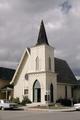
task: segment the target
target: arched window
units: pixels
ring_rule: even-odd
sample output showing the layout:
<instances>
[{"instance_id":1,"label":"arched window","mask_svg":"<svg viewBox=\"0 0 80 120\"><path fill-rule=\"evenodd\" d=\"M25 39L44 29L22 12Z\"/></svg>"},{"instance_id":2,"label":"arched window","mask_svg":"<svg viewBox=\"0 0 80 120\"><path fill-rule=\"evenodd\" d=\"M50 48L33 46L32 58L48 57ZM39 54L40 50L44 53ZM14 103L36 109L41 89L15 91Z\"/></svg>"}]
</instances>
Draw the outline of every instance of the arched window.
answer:
<instances>
[{"instance_id":1,"label":"arched window","mask_svg":"<svg viewBox=\"0 0 80 120\"><path fill-rule=\"evenodd\" d=\"M49 70L51 70L51 58L49 56Z\"/></svg>"},{"instance_id":2,"label":"arched window","mask_svg":"<svg viewBox=\"0 0 80 120\"><path fill-rule=\"evenodd\" d=\"M36 60L36 70L39 70L39 57L37 55Z\"/></svg>"}]
</instances>

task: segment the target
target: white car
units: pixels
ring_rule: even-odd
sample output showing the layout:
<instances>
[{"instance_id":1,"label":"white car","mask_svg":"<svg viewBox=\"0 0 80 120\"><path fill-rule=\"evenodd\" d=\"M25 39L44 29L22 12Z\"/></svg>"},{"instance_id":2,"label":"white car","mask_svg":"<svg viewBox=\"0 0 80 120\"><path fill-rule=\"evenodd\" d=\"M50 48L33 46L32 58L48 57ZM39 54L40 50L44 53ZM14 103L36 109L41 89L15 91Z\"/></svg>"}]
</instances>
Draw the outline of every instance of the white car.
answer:
<instances>
[{"instance_id":1,"label":"white car","mask_svg":"<svg viewBox=\"0 0 80 120\"><path fill-rule=\"evenodd\" d=\"M76 103L75 105L74 103L74 107L76 110L80 110L80 103Z\"/></svg>"},{"instance_id":2,"label":"white car","mask_svg":"<svg viewBox=\"0 0 80 120\"><path fill-rule=\"evenodd\" d=\"M8 109L13 109L17 107L17 104L15 103L13 103L7 100L0 100L0 108L1 110Z\"/></svg>"}]
</instances>

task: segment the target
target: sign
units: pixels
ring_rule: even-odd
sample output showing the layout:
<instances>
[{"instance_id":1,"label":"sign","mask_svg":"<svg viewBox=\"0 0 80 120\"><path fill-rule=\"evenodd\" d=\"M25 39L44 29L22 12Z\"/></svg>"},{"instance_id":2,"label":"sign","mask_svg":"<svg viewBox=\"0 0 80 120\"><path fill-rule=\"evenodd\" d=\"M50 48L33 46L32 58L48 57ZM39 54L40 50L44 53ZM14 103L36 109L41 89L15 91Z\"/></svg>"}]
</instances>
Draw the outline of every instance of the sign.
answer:
<instances>
[{"instance_id":1,"label":"sign","mask_svg":"<svg viewBox=\"0 0 80 120\"><path fill-rule=\"evenodd\" d=\"M45 95L45 101L49 101L49 95Z\"/></svg>"}]
</instances>

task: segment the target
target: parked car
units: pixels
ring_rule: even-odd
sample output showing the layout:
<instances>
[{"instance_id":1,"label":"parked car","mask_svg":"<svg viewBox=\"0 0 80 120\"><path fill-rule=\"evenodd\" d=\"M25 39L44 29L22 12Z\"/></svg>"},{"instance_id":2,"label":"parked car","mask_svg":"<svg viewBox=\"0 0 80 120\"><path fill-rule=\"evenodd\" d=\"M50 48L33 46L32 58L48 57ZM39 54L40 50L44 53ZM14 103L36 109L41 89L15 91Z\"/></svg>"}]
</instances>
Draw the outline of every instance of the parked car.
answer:
<instances>
[{"instance_id":1,"label":"parked car","mask_svg":"<svg viewBox=\"0 0 80 120\"><path fill-rule=\"evenodd\" d=\"M0 102L0 108L1 110L8 109L13 109L17 107L17 104L15 103L9 102L11 101L1 99Z\"/></svg>"},{"instance_id":2,"label":"parked car","mask_svg":"<svg viewBox=\"0 0 80 120\"><path fill-rule=\"evenodd\" d=\"M80 103L76 103L75 105L74 103L74 107L76 110L80 110Z\"/></svg>"}]
</instances>

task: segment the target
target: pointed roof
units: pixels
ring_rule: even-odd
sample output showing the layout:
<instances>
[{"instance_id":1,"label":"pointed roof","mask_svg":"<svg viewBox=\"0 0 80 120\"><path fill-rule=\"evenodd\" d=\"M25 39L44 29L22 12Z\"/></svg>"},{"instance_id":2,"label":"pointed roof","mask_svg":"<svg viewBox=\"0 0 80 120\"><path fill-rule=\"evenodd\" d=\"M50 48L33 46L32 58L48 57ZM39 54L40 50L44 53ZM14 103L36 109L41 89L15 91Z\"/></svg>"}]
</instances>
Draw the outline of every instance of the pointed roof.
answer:
<instances>
[{"instance_id":1,"label":"pointed roof","mask_svg":"<svg viewBox=\"0 0 80 120\"><path fill-rule=\"evenodd\" d=\"M37 43L36 45L46 44L49 45L46 33L43 21L42 19L39 32Z\"/></svg>"}]
</instances>

